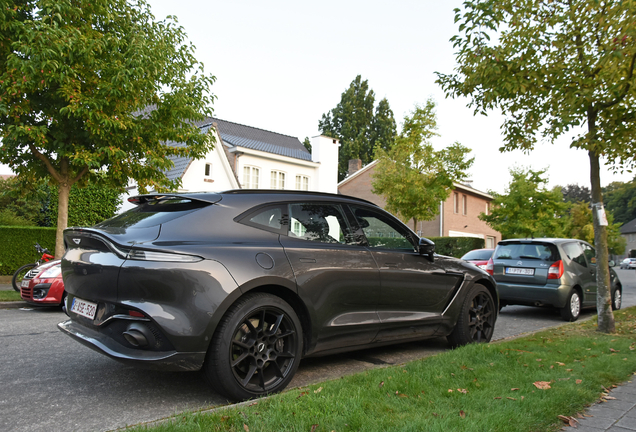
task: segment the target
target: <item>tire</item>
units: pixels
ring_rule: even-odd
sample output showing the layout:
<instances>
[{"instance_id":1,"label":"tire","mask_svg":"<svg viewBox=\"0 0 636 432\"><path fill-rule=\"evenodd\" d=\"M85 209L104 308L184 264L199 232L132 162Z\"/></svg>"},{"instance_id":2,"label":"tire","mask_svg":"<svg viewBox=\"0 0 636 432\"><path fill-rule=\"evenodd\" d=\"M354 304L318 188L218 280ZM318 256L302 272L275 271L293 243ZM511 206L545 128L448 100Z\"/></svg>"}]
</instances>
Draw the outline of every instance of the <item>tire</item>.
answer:
<instances>
[{"instance_id":1,"label":"tire","mask_svg":"<svg viewBox=\"0 0 636 432\"><path fill-rule=\"evenodd\" d=\"M303 341L302 327L293 308L279 297L264 293L255 293L247 295L235 303L226 313L219 324L210 345L203 368L207 378L214 389L231 400L244 400L282 391L289 384L297 369L301 358Z\"/></svg>"},{"instance_id":2,"label":"tire","mask_svg":"<svg viewBox=\"0 0 636 432\"><path fill-rule=\"evenodd\" d=\"M451 334L446 337L451 346L456 347L470 343L481 342L489 342L492 337L497 314L496 308L492 297L487 288L482 285L475 285L468 293L463 302L458 320Z\"/></svg>"},{"instance_id":3,"label":"tire","mask_svg":"<svg viewBox=\"0 0 636 432\"><path fill-rule=\"evenodd\" d=\"M612 293L612 310L620 310L622 305L622 292L620 288L616 288Z\"/></svg>"},{"instance_id":4,"label":"tire","mask_svg":"<svg viewBox=\"0 0 636 432\"><path fill-rule=\"evenodd\" d=\"M564 320L571 322L575 321L579 318L581 310L581 300L579 292L577 290L573 289L570 293L567 299L566 304L563 308L560 309L560 313Z\"/></svg>"},{"instance_id":5,"label":"tire","mask_svg":"<svg viewBox=\"0 0 636 432\"><path fill-rule=\"evenodd\" d=\"M22 266L13 274L12 281L13 289L18 292L20 292L21 283L24 277L32 268L36 267L37 263L31 263Z\"/></svg>"}]
</instances>

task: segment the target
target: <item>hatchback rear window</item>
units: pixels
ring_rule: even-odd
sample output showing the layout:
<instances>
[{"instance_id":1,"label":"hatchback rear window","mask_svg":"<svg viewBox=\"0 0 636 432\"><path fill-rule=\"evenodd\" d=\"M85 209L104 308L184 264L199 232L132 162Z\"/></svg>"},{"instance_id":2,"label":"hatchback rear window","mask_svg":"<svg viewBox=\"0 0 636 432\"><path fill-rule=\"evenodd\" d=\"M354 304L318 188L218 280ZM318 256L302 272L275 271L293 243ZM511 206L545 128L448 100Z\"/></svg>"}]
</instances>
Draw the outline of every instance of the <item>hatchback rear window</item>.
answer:
<instances>
[{"instance_id":1,"label":"hatchback rear window","mask_svg":"<svg viewBox=\"0 0 636 432\"><path fill-rule=\"evenodd\" d=\"M507 244L499 244L493 256L493 259L505 260L506 259L514 260L525 259L534 259L548 261L555 261L559 259L558 251L555 245L546 243L509 243Z\"/></svg>"},{"instance_id":2,"label":"hatchback rear window","mask_svg":"<svg viewBox=\"0 0 636 432\"><path fill-rule=\"evenodd\" d=\"M169 197L164 199L151 200L121 214L96 225L99 228L113 227L120 228L144 228L159 225L175 219L204 207L212 204L207 202L182 198Z\"/></svg>"}]
</instances>

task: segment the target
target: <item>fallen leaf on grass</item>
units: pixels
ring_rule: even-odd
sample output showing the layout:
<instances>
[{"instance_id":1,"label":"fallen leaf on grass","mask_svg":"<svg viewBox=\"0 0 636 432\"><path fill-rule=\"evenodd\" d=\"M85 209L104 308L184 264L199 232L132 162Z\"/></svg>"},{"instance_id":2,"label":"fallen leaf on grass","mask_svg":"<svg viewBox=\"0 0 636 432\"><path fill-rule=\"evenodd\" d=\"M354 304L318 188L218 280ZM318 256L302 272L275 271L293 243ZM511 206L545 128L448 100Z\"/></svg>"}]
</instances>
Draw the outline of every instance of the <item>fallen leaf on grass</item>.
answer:
<instances>
[{"instance_id":1,"label":"fallen leaf on grass","mask_svg":"<svg viewBox=\"0 0 636 432\"><path fill-rule=\"evenodd\" d=\"M306 390L305 392L301 392L298 396L297 398L299 398L305 396L309 394Z\"/></svg>"},{"instance_id":2,"label":"fallen leaf on grass","mask_svg":"<svg viewBox=\"0 0 636 432\"><path fill-rule=\"evenodd\" d=\"M616 398L611 396L604 396L604 399L611 400L616 400Z\"/></svg>"},{"instance_id":3,"label":"fallen leaf on grass","mask_svg":"<svg viewBox=\"0 0 636 432\"><path fill-rule=\"evenodd\" d=\"M557 365L561 366L565 366L565 363L560 362L556 362Z\"/></svg>"},{"instance_id":4,"label":"fallen leaf on grass","mask_svg":"<svg viewBox=\"0 0 636 432\"><path fill-rule=\"evenodd\" d=\"M511 388L511 391L515 391L520 390L519 388Z\"/></svg>"},{"instance_id":5,"label":"fallen leaf on grass","mask_svg":"<svg viewBox=\"0 0 636 432\"><path fill-rule=\"evenodd\" d=\"M457 389L457 391L461 393L466 394L468 393L468 390L466 389Z\"/></svg>"},{"instance_id":6,"label":"fallen leaf on grass","mask_svg":"<svg viewBox=\"0 0 636 432\"><path fill-rule=\"evenodd\" d=\"M494 399L502 399L502 397L494 397Z\"/></svg>"},{"instance_id":7,"label":"fallen leaf on grass","mask_svg":"<svg viewBox=\"0 0 636 432\"><path fill-rule=\"evenodd\" d=\"M321 392L323 388L321 387L318 388L318 389L313 392L315 393L319 393Z\"/></svg>"},{"instance_id":8,"label":"fallen leaf on grass","mask_svg":"<svg viewBox=\"0 0 636 432\"><path fill-rule=\"evenodd\" d=\"M311 427L311 432L313 432L317 429L318 425L319 424L313 424Z\"/></svg>"},{"instance_id":9,"label":"fallen leaf on grass","mask_svg":"<svg viewBox=\"0 0 636 432\"><path fill-rule=\"evenodd\" d=\"M570 426L576 428L577 426L578 420L577 420L573 417L570 416L558 415L558 418Z\"/></svg>"},{"instance_id":10,"label":"fallen leaf on grass","mask_svg":"<svg viewBox=\"0 0 636 432\"><path fill-rule=\"evenodd\" d=\"M254 402L248 405L246 406L250 407L254 406L258 404L258 402Z\"/></svg>"},{"instance_id":11,"label":"fallen leaf on grass","mask_svg":"<svg viewBox=\"0 0 636 432\"><path fill-rule=\"evenodd\" d=\"M516 401L517 399L511 397L507 397L507 399Z\"/></svg>"},{"instance_id":12,"label":"fallen leaf on grass","mask_svg":"<svg viewBox=\"0 0 636 432\"><path fill-rule=\"evenodd\" d=\"M577 379L575 382L577 383L575 384L581 384L582 382L582 380L581 379Z\"/></svg>"},{"instance_id":13,"label":"fallen leaf on grass","mask_svg":"<svg viewBox=\"0 0 636 432\"><path fill-rule=\"evenodd\" d=\"M533 383L536 388L544 390L547 389L551 389L550 382L542 381L538 381Z\"/></svg>"},{"instance_id":14,"label":"fallen leaf on grass","mask_svg":"<svg viewBox=\"0 0 636 432\"><path fill-rule=\"evenodd\" d=\"M539 358L535 360L538 362L543 361L541 360L543 359Z\"/></svg>"},{"instance_id":15,"label":"fallen leaf on grass","mask_svg":"<svg viewBox=\"0 0 636 432\"><path fill-rule=\"evenodd\" d=\"M245 432L249 432L249 427L245 424L244 423L243 427L245 431Z\"/></svg>"},{"instance_id":16,"label":"fallen leaf on grass","mask_svg":"<svg viewBox=\"0 0 636 432\"><path fill-rule=\"evenodd\" d=\"M382 388L384 384L384 381L383 381L379 384L379 388Z\"/></svg>"},{"instance_id":17,"label":"fallen leaf on grass","mask_svg":"<svg viewBox=\"0 0 636 432\"><path fill-rule=\"evenodd\" d=\"M229 418L229 416L222 416L221 419L222 422L224 422L228 420Z\"/></svg>"},{"instance_id":18,"label":"fallen leaf on grass","mask_svg":"<svg viewBox=\"0 0 636 432\"><path fill-rule=\"evenodd\" d=\"M465 418L466 417L466 413L462 410L461 409L459 414L461 418Z\"/></svg>"},{"instance_id":19,"label":"fallen leaf on grass","mask_svg":"<svg viewBox=\"0 0 636 432\"><path fill-rule=\"evenodd\" d=\"M610 348L610 351L613 352L620 352L620 350L616 350L612 348Z\"/></svg>"},{"instance_id":20,"label":"fallen leaf on grass","mask_svg":"<svg viewBox=\"0 0 636 432\"><path fill-rule=\"evenodd\" d=\"M451 393L454 391L452 389L448 389L448 392Z\"/></svg>"}]
</instances>

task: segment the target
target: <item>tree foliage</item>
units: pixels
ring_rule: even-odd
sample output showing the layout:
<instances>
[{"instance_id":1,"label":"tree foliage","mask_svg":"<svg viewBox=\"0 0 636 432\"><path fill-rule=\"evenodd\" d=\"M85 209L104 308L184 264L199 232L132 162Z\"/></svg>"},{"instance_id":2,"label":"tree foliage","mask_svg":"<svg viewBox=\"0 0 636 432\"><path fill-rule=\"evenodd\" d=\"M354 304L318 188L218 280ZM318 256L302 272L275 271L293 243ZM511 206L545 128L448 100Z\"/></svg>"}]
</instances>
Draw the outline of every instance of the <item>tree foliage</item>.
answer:
<instances>
[{"instance_id":1,"label":"tree foliage","mask_svg":"<svg viewBox=\"0 0 636 432\"><path fill-rule=\"evenodd\" d=\"M573 204L582 201L587 203L591 203L591 194L590 189L584 186L580 186L577 184L570 184L564 187L561 187L561 190L564 200Z\"/></svg>"},{"instance_id":2,"label":"tree foliage","mask_svg":"<svg viewBox=\"0 0 636 432\"><path fill-rule=\"evenodd\" d=\"M566 232L566 237L580 239L594 245L594 240L593 218L591 209L588 203L580 201L571 205L569 212L569 219ZM620 229L621 223L614 223L614 218L610 210L607 212L608 224L608 250L610 254L621 255L625 252L626 244L625 238L621 236Z\"/></svg>"},{"instance_id":3,"label":"tree foliage","mask_svg":"<svg viewBox=\"0 0 636 432\"><path fill-rule=\"evenodd\" d=\"M518 238L565 237L566 227L566 217L569 206L563 199L560 188L556 187L550 190L546 188L547 179L544 175L546 170L534 171L529 169L513 168L510 172L512 179L504 193L490 192L494 199L491 203L491 210L488 215L483 213L478 217L500 233L503 239Z\"/></svg>"},{"instance_id":4,"label":"tree foliage","mask_svg":"<svg viewBox=\"0 0 636 432\"><path fill-rule=\"evenodd\" d=\"M436 135L436 125L435 104L431 99L423 106L418 106L405 118L402 131L396 139L393 147L387 150L380 146L376 147L376 157L378 163L373 175L372 192L386 197L386 209L398 215L405 223L413 218L415 227L418 220L431 220L439 213L439 202L447 200L454 183L466 179L466 172L472 164L474 159L465 159L470 150L457 142L439 151L435 151L430 142L431 138Z\"/></svg>"},{"instance_id":5,"label":"tree foliage","mask_svg":"<svg viewBox=\"0 0 636 432\"><path fill-rule=\"evenodd\" d=\"M359 74L352 82L347 90L342 93L340 101L337 106L327 113L323 114L319 124L320 133L340 140L338 176L339 182L346 177L348 169L348 163L350 159L361 159L364 166L374 159L374 150L376 146L387 150L392 146L396 136L396 125L393 113L386 98L380 101L374 111L375 99L375 93L369 88L368 81L363 80Z\"/></svg>"},{"instance_id":6,"label":"tree foliage","mask_svg":"<svg viewBox=\"0 0 636 432\"><path fill-rule=\"evenodd\" d=\"M626 223L636 218L636 179L626 183L620 182L613 182L603 189L605 205L614 215L616 222L622 224Z\"/></svg>"},{"instance_id":7,"label":"tree foliage","mask_svg":"<svg viewBox=\"0 0 636 432\"><path fill-rule=\"evenodd\" d=\"M588 151L593 205L599 210L603 203L599 176L601 157L618 168L634 166L636 150L636 0L465 0L462 10L456 9L455 21L459 23L459 34L452 38L459 66L454 74L438 74L438 81L449 97L467 96L476 112L486 113L490 109L500 109L506 115L503 127L504 143L501 150L521 149L527 151L532 150L539 137L552 141L566 133L575 132L570 146ZM609 284L609 269L601 265L597 273L599 330L609 332L614 330ZM597 260L605 263L608 257L606 229L595 215L594 226Z\"/></svg>"},{"instance_id":8,"label":"tree foliage","mask_svg":"<svg viewBox=\"0 0 636 432\"><path fill-rule=\"evenodd\" d=\"M0 0L0 131L2 135L0 162L10 165L23 181L34 183L45 177L58 186L59 196L58 231L56 255L61 255L63 248L60 234L67 224L68 197L71 186L98 182L122 189L134 178L142 191L151 188L159 190L176 188L179 181L170 181L163 172L172 166L169 155L199 157L208 152L212 144L193 122L211 114L212 97L208 91L215 78L204 74L202 65L194 58L194 47L187 42L185 32L172 18L156 22L144 0ZM170 141L186 144L182 146L169 146Z\"/></svg>"}]
</instances>

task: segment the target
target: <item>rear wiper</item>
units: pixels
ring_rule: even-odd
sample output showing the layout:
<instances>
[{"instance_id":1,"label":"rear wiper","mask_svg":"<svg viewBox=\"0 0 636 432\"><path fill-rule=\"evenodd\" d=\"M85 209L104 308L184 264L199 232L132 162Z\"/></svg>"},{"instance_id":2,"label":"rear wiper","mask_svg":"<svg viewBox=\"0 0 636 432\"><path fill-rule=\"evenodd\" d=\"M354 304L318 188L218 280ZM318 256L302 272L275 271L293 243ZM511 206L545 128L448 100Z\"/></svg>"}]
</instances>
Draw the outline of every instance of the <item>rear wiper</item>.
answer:
<instances>
[{"instance_id":1,"label":"rear wiper","mask_svg":"<svg viewBox=\"0 0 636 432\"><path fill-rule=\"evenodd\" d=\"M541 258L533 256L519 256L519 259L532 259L541 260Z\"/></svg>"}]
</instances>

